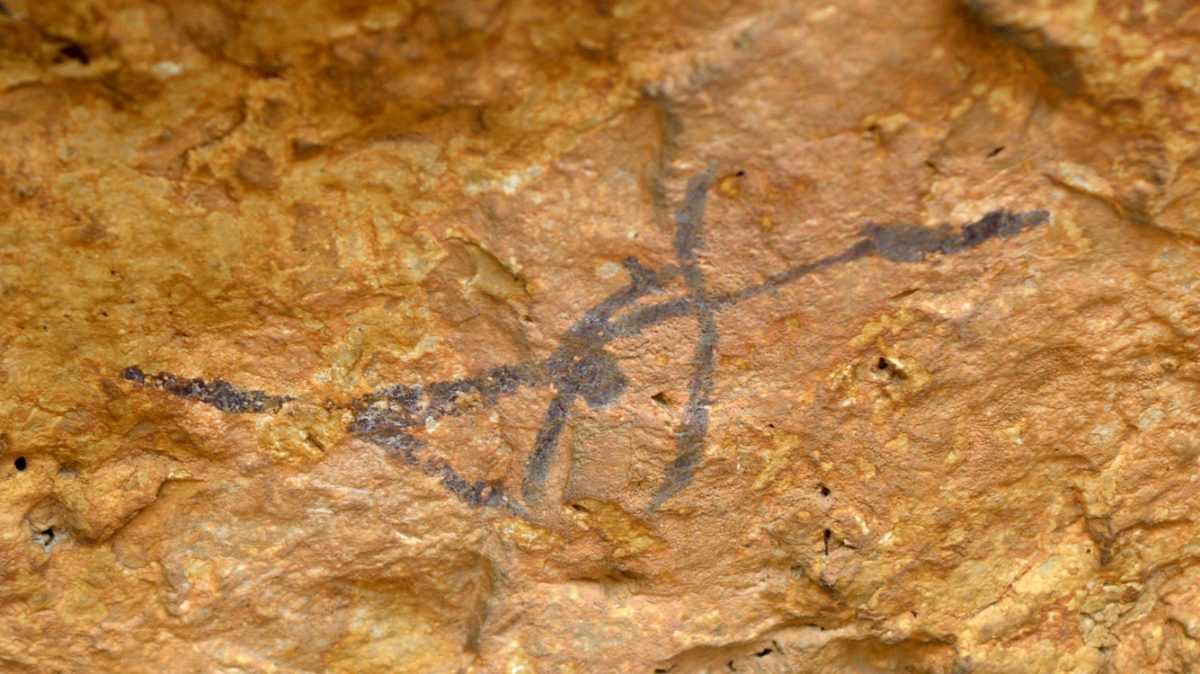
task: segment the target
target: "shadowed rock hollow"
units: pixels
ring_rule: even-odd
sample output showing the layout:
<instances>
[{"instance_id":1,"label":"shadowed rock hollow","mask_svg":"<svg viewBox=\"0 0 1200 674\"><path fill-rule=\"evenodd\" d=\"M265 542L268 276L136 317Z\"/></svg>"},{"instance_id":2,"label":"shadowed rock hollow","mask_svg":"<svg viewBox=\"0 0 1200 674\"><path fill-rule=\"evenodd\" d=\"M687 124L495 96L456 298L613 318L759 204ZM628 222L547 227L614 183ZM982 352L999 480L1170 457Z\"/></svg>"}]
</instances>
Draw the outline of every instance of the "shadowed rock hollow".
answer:
<instances>
[{"instance_id":1,"label":"shadowed rock hollow","mask_svg":"<svg viewBox=\"0 0 1200 674\"><path fill-rule=\"evenodd\" d=\"M237 2L230 0L5 0L0 7L0 591L0 670L13 672L794 673L1187 672L1200 661L1200 68L1200 9L1190 0L655 1Z\"/></svg>"}]
</instances>

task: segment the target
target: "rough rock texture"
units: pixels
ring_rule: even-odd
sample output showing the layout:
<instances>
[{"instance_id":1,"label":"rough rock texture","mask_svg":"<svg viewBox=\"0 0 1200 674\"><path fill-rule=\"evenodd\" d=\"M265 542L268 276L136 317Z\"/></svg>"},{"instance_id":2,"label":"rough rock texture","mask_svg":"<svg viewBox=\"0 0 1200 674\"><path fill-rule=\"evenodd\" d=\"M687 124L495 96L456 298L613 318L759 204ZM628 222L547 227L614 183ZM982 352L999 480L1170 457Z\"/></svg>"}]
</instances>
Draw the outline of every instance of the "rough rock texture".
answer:
<instances>
[{"instance_id":1,"label":"rough rock texture","mask_svg":"<svg viewBox=\"0 0 1200 674\"><path fill-rule=\"evenodd\" d=\"M457 1L3 0L0 28L0 670L7 672L938 672L1187 672L1200 665L1200 298L1200 7L1192 0L731 0Z\"/></svg>"}]
</instances>

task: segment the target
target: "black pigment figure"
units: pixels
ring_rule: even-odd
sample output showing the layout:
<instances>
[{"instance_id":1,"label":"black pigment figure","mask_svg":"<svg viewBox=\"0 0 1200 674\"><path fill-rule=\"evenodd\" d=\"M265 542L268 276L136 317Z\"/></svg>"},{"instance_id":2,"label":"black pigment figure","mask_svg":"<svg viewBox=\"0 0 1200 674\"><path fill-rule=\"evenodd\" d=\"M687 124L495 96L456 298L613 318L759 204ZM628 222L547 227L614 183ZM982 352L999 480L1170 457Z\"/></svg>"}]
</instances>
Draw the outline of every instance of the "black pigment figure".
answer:
<instances>
[{"instance_id":1,"label":"black pigment figure","mask_svg":"<svg viewBox=\"0 0 1200 674\"><path fill-rule=\"evenodd\" d=\"M957 254L994 238L1008 238L1049 221L1049 215L1044 209L1025 212L994 211L956 231L947 225L935 229L905 224L868 224L862 231L862 238L842 252L791 267L767 278L764 282L723 294L710 294L696 253L703 247L705 206L713 174L711 170L690 179L683 202L676 213L674 247L677 263L654 271L630 257L623 261L630 283L598 302L569 328L555 351L542 360L495 367L470 377L449 381L385 387L354 400L351 433L380 447L409 466L439 479L447 490L469 505L498 507L520 515L542 498L549 469L557 457L560 436L577 404L599 409L619 399L628 382L606 346L614 340L636 336L649 328L674 319L693 318L699 327L693 353L688 398L676 436L675 457L649 504L652 511L688 485L704 451L712 399L715 353L718 341L717 312L776 289L813 273L873 255L897 263L918 263L931 254ZM444 458L424 454L425 442L417 436L429 421L463 413L457 398L474 393L487 408L523 387L547 387L554 391L526 465L519 501L494 482L468 481ZM131 365L122 372L124 380L199 401L229 413L270 413L294 398L242 390L219 378L210 383L163 373L150 375ZM647 296L666 294L666 283L680 276L686 288L686 294L622 311Z\"/></svg>"}]
</instances>

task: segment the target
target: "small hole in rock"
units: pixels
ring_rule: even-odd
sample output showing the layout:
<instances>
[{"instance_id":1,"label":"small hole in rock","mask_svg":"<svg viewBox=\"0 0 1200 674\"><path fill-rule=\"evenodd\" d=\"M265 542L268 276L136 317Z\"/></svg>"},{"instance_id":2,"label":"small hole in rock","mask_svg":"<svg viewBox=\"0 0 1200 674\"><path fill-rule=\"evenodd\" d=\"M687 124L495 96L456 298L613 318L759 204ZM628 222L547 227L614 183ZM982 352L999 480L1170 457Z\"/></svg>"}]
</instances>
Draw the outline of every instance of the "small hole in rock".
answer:
<instances>
[{"instance_id":1,"label":"small hole in rock","mask_svg":"<svg viewBox=\"0 0 1200 674\"><path fill-rule=\"evenodd\" d=\"M773 649L768 647L760 651L755 653L755 656L761 658L766 656L772 653Z\"/></svg>"},{"instance_id":2,"label":"small hole in rock","mask_svg":"<svg viewBox=\"0 0 1200 674\"><path fill-rule=\"evenodd\" d=\"M651 396L651 400L660 405L667 406L669 405L669 400L664 392L660 392Z\"/></svg>"},{"instance_id":3,"label":"small hole in rock","mask_svg":"<svg viewBox=\"0 0 1200 674\"><path fill-rule=\"evenodd\" d=\"M19 471L24 471L27 467L27 462L25 457L17 457L14 462L15 469Z\"/></svg>"},{"instance_id":4,"label":"small hole in rock","mask_svg":"<svg viewBox=\"0 0 1200 674\"><path fill-rule=\"evenodd\" d=\"M886 370L889 366L889 362L884 357L880 357L877 363L877 368L880 370Z\"/></svg>"},{"instance_id":5,"label":"small hole in rock","mask_svg":"<svg viewBox=\"0 0 1200 674\"><path fill-rule=\"evenodd\" d=\"M823 485L819 485L819 491L822 496L830 496L831 491L828 487L822 484Z\"/></svg>"},{"instance_id":6,"label":"small hole in rock","mask_svg":"<svg viewBox=\"0 0 1200 674\"><path fill-rule=\"evenodd\" d=\"M826 556L829 554L830 542L832 537L832 533L831 529L826 528L823 533L824 545L824 553Z\"/></svg>"},{"instance_id":7,"label":"small hole in rock","mask_svg":"<svg viewBox=\"0 0 1200 674\"><path fill-rule=\"evenodd\" d=\"M300 160L308 159L317 155L324 149L323 145L297 138L292 140L292 153L294 158Z\"/></svg>"},{"instance_id":8,"label":"small hole in rock","mask_svg":"<svg viewBox=\"0 0 1200 674\"><path fill-rule=\"evenodd\" d=\"M738 170L735 175L738 177L743 177L747 174L745 170Z\"/></svg>"},{"instance_id":9,"label":"small hole in rock","mask_svg":"<svg viewBox=\"0 0 1200 674\"><path fill-rule=\"evenodd\" d=\"M54 544L56 536L53 527L49 527L34 534L34 539L44 550L49 551Z\"/></svg>"},{"instance_id":10,"label":"small hole in rock","mask_svg":"<svg viewBox=\"0 0 1200 674\"><path fill-rule=\"evenodd\" d=\"M60 48L55 62L60 63L68 60L72 60L85 65L90 64L90 58L84 49L79 44L71 43Z\"/></svg>"},{"instance_id":11,"label":"small hole in rock","mask_svg":"<svg viewBox=\"0 0 1200 674\"><path fill-rule=\"evenodd\" d=\"M1001 153L1005 148L1004 146L999 146L991 150L986 157L990 158L994 157Z\"/></svg>"}]
</instances>

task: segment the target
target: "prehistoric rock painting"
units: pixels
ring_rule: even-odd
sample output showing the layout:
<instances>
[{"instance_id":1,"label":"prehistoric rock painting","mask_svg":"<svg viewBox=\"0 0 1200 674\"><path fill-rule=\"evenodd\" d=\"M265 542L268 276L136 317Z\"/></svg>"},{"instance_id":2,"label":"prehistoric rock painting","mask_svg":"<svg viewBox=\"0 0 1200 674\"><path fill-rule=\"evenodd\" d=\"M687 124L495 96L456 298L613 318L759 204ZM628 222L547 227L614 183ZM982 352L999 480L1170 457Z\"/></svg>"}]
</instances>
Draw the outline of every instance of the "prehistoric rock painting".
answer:
<instances>
[{"instance_id":1,"label":"prehistoric rock painting","mask_svg":"<svg viewBox=\"0 0 1200 674\"><path fill-rule=\"evenodd\" d=\"M716 316L744 302L826 269L876 256L897 263L919 263L931 254L951 255L967 251L993 238L1008 238L1049 221L1044 209L1024 212L994 211L958 230L946 225L934 229L906 224L867 224L860 240L840 252L781 270L760 283L727 293L710 293L696 254L704 245L705 206L713 175L710 170L691 179L675 218L674 250L677 263L655 270L630 257L623 261L630 283L590 307L564 334L557 349L542 360L497 366L467 378L421 384L395 384L359 397L351 404L355 417L349 430L356 436L378 445L408 466L439 479L448 491L472 506L498 507L523 516L527 506L540 501L549 469L557 457L560 437L578 403L599 409L618 400L628 381L606 346L616 340L634 337L651 327L673 320L696 320L699 329L693 348L688 396L675 437L675 456L648 506L653 511L688 485L705 449L712 398L715 353L719 338ZM549 387L554 391L526 464L519 499L498 483L467 480L447 459L422 454L427 443L420 436L428 422L464 413L457 400L466 395L476 395L486 410L523 387ZM293 398L255 390L244 391L223 380L185 379L165 372L150 376L133 365L122 372L125 380L214 406L227 413L262 413L275 411ZM649 295L668 295L667 284L678 277L686 287L684 294L647 304L633 305Z\"/></svg>"}]
</instances>

